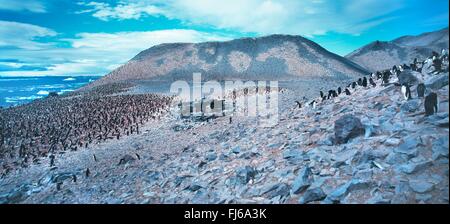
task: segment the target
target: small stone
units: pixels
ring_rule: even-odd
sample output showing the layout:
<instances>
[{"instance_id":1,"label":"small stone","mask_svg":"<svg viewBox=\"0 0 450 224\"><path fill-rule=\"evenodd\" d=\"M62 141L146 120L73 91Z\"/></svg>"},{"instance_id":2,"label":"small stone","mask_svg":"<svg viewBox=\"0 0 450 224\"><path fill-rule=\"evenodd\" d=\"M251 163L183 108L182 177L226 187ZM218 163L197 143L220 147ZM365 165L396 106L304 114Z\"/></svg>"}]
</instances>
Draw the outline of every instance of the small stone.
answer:
<instances>
[{"instance_id":1,"label":"small stone","mask_svg":"<svg viewBox=\"0 0 450 224\"><path fill-rule=\"evenodd\" d=\"M239 154L241 152L241 148L238 146L237 146L232 149L232 153Z\"/></svg>"},{"instance_id":2,"label":"small stone","mask_svg":"<svg viewBox=\"0 0 450 224\"><path fill-rule=\"evenodd\" d=\"M305 190L312 184L313 180L311 169L308 167L304 167L299 173L299 174L294 181L292 187L292 191L294 194L298 194Z\"/></svg>"},{"instance_id":3,"label":"small stone","mask_svg":"<svg viewBox=\"0 0 450 224\"><path fill-rule=\"evenodd\" d=\"M428 182L423 180L411 180L409 183L409 185L413 191L417 192L418 193L425 193L430 191L434 188L434 184Z\"/></svg>"},{"instance_id":4,"label":"small stone","mask_svg":"<svg viewBox=\"0 0 450 224\"><path fill-rule=\"evenodd\" d=\"M205 158L206 160L210 162L210 161L214 161L217 157L216 153L211 152L211 153L208 154Z\"/></svg>"},{"instance_id":5,"label":"small stone","mask_svg":"<svg viewBox=\"0 0 450 224\"><path fill-rule=\"evenodd\" d=\"M304 204L315 201L320 201L326 198L327 196L321 188L314 188L312 189L308 189L299 200L300 205L301 204Z\"/></svg>"}]
</instances>

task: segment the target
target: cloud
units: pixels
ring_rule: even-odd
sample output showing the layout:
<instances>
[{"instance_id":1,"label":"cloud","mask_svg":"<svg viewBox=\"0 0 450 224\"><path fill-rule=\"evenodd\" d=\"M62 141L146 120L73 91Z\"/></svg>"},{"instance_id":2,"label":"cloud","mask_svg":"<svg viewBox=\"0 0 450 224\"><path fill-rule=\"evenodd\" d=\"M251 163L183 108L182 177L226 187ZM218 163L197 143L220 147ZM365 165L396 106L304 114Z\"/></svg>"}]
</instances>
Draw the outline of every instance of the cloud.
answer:
<instances>
[{"instance_id":1,"label":"cloud","mask_svg":"<svg viewBox=\"0 0 450 224\"><path fill-rule=\"evenodd\" d=\"M35 0L0 0L0 10L21 11L28 11L36 13L43 13L47 12L46 8L42 2Z\"/></svg>"},{"instance_id":2,"label":"cloud","mask_svg":"<svg viewBox=\"0 0 450 224\"><path fill-rule=\"evenodd\" d=\"M127 4L119 2L116 6L112 6L108 3L96 2L91 2L87 3L83 2L79 2L78 5L85 6L90 9L75 12L76 14L91 13L95 17L101 20L106 21L113 19L123 20L128 19L139 19L143 16L149 15L153 15L162 14L159 8L155 6L151 5L146 5L142 3L129 3Z\"/></svg>"},{"instance_id":3,"label":"cloud","mask_svg":"<svg viewBox=\"0 0 450 224\"><path fill-rule=\"evenodd\" d=\"M43 27L30 24L14 22L0 20L0 47L7 48L9 47L32 50L35 50L43 48L48 47L48 44L35 41L38 38L43 37L54 36L58 34L50 29Z\"/></svg>"},{"instance_id":4,"label":"cloud","mask_svg":"<svg viewBox=\"0 0 450 224\"><path fill-rule=\"evenodd\" d=\"M8 69L8 71L0 71L0 76L15 76L60 75L103 75L116 68L130 59L141 51L158 44L164 43L183 42L195 42L214 41L231 39L231 37L218 34L205 33L194 30L184 29L173 29L169 30L163 30L140 32L95 33L79 33L73 38L57 39L38 50L30 48L24 49L13 48L1 50L0 61L16 66L18 69ZM43 69L19 69L20 67L25 68L32 68L30 67L21 67L27 65L35 68L40 67ZM71 46L67 48L57 47L61 44ZM2 58L1 55L8 56L7 58ZM41 43L35 42L31 42L38 45ZM39 64L43 62L47 64Z\"/></svg>"},{"instance_id":5,"label":"cloud","mask_svg":"<svg viewBox=\"0 0 450 224\"><path fill-rule=\"evenodd\" d=\"M97 2L79 3L88 8L85 13L90 12L93 16L103 20L116 19L122 20L127 19L138 19L144 16L164 16L170 19L178 19L186 23L210 26L220 29L234 30L242 32L262 34L282 33L289 34L299 34L310 37L317 35L322 35L328 32L334 32L346 34L358 35L370 28L377 26L395 17L389 16L389 14L404 7L404 0L395 1L387 0L361 0L331 1L311 0L307 1L289 0L274 1L270 0L229 0L225 1L205 0L126 0L112 6L108 3Z\"/></svg>"}]
</instances>

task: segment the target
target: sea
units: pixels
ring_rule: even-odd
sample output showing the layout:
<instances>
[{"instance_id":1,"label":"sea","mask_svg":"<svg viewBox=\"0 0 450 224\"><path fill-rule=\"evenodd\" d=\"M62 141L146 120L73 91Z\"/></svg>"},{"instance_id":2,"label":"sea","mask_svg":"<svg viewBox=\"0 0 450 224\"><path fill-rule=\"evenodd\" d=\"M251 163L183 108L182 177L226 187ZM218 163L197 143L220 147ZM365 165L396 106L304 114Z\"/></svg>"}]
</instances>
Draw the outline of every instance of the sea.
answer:
<instances>
[{"instance_id":1,"label":"sea","mask_svg":"<svg viewBox=\"0 0 450 224\"><path fill-rule=\"evenodd\" d=\"M32 77L11 77L0 77L0 106L5 108L6 107L15 106L25 104L37 99L45 97L51 92L56 92L61 95L62 94L73 91L87 84L100 78L100 76L78 76L74 77L66 76L54 76Z\"/></svg>"}]
</instances>

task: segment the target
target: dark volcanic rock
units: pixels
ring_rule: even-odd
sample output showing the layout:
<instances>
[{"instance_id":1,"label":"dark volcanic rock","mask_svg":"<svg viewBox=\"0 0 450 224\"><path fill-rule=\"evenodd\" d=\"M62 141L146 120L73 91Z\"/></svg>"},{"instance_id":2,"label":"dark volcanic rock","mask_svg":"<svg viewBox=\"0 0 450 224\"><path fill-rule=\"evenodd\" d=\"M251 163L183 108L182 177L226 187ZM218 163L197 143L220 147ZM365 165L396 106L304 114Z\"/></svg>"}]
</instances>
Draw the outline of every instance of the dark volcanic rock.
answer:
<instances>
[{"instance_id":1,"label":"dark volcanic rock","mask_svg":"<svg viewBox=\"0 0 450 224\"><path fill-rule=\"evenodd\" d=\"M313 180L311 169L309 167L305 167L300 171L298 176L294 181L292 187L292 191L294 194L298 194L305 190L312 184Z\"/></svg>"},{"instance_id":2,"label":"dark volcanic rock","mask_svg":"<svg viewBox=\"0 0 450 224\"><path fill-rule=\"evenodd\" d=\"M364 126L362 124L359 118L355 117L352 115L345 115L335 121L335 127L334 125L335 135L335 140L337 144L347 143L349 139L356 137L356 136L364 134L365 132Z\"/></svg>"},{"instance_id":3,"label":"dark volcanic rock","mask_svg":"<svg viewBox=\"0 0 450 224\"><path fill-rule=\"evenodd\" d=\"M315 201L319 201L325 199L327 196L322 189L318 187L319 188L308 189L299 200L299 203L303 204Z\"/></svg>"}]
</instances>

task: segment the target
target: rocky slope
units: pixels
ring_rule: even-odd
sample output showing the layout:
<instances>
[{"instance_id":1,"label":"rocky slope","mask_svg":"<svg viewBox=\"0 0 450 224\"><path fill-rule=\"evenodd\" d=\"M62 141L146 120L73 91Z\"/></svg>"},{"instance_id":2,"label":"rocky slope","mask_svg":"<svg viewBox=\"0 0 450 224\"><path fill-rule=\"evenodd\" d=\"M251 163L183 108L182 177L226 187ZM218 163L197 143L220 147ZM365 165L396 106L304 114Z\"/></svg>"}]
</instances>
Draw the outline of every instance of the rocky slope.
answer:
<instances>
[{"instance_id":1,"label":"rocky slope","mask_svg":"<svg viewBox=\"0 0 450 224\"><path fill-rule=\"evenodd\" d=\"M274 80L302 78L302 79L315 78L347 79L357 77L368 73L363 68L344 58L328 51L317 44L300 36L280 35L273 35L259 38L245 38L224 42L186 43L164 44L153 47L143 51L125 64L99 80L92 83L87 88L113 82L136 80L162 79L171 81L181 79L192 80L192 72L201 72L205 80L213 79L220 80L235 78L244 79L269 79Z\"/></svg>"},{"instance_id":2,"label":"rocky slope","mask_svg":"<svg viewBox=\"0 0 450 224\"><path fill-rule=\"evenodd\" d=\"M209 122L198 122L176 119L169 114L160 121L148 123L141 135L135 135L94 145L87 149L58 155L55 168L50 168L47 161L18 170L0 179L0 202L7 203L449 203L449 168L448 164L449 142L449 119L448 73L424 76L428 90L438 93L440 111L436 114L425 118L423 100L413 92L413 99L407 101L401 96L400 87L392 84L383 86L379 80L376 87L357 87L349 97L344 94L318 104L316 108L308 107L296 108L294 100L301 100L301 95L289 89L279 94L280 120L277 126L262 129L255 118L247 117L235 117L230 125L228 117L221 117Z\"/></svg>"},{"instance_id":3,"label":"rocky slope","mask_svg":"<svg viewBox=\"0 0 450 224\"><path fill-rule=\"evenodd\" d=\"M441 52L442 49L449 49L449 30L447 28L433 32L425 33L415 36L404 36L391 41L375 41L354 51L346 56L345 57L371 71L377 71L391 68L395 65L401 65L405 63L409 64L416 58L423 60L430 55L432 51Z\"/></svg>"}]
</instances>

